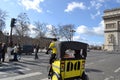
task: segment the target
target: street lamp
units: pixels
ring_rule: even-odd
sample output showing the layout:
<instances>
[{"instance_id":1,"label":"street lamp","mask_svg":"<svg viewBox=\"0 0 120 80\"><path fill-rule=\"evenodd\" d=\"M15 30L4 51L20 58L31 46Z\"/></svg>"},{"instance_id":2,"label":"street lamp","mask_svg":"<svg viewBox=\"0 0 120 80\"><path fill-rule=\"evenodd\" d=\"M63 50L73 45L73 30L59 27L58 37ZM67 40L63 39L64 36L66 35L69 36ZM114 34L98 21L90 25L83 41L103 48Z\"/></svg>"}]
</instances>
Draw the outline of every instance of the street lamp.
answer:
<instances>
[{"instance_id":1,"label":"street lamp","mask_svg":"<svg viewBox=\"0 0 120 80\"><path fill-rule=\"evenodd\" d=\"M73 35L75 31L75 30L72 29L70 30L71 34L71 42L73 39Z\"/></svg>"}]
</instances>

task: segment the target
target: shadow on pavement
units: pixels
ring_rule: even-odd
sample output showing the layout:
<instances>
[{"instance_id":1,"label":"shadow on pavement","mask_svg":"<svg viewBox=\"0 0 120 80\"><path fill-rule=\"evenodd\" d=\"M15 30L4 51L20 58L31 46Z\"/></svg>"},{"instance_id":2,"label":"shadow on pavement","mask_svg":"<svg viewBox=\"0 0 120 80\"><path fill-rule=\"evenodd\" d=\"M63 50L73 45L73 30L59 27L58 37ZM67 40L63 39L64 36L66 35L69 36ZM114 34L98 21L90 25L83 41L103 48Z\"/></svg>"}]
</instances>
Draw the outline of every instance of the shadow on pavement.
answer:
<instances>
[{"instance_id":1,"label":"shadow on pavement","mask_svg":"<svg viewBox=\"0 0 120 80\"><path fill-rule=\"evenodd\" d=\"M103 71L95 69L91 69L87 68L84 70L89 73L90 72L103 72Z\"/></svg>"}]
</instances>

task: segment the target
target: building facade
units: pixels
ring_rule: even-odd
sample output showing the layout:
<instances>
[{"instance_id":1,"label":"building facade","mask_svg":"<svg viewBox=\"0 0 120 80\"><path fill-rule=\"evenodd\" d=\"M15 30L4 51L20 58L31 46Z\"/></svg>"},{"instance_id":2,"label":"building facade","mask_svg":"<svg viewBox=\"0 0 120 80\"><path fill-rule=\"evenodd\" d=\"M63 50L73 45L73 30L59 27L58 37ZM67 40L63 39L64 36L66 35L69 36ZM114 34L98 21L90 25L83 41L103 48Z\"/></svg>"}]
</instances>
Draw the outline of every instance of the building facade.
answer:
<instances>
[{"instance_id":1,"label":"building facade","mask_svg":"<svg viewBox=\"0 0 120 80\"><path fill-rule=\"evenodd\" d=\"M105 26L104 33L105 40L104 45L104 49L108 51L120 51L120 8L115 8L117 9L105 10L104 12L104 16L103 17Z\"/></svg>"}]
</instances>

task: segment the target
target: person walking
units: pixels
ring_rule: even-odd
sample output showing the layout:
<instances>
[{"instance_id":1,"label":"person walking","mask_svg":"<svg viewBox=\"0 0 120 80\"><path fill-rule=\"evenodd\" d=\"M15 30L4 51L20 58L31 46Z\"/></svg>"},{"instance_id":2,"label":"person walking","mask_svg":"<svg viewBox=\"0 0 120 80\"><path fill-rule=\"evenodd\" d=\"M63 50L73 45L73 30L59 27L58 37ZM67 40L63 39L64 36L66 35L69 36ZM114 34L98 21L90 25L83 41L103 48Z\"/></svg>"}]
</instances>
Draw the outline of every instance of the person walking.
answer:
<instances>
[{"instance_id":1,"label":"person walking","mask_svg":"<svg viewBox=\"0 0 120 80\"><path fill-rule=\"evenodd\" d=\"M9 62L10 61L11 53L13 49L11 46L11 44L9 43L7 48L6 57L6 61Z\"/></svg>"},{"instance_id":2,"label":"person walking","mask_svg":"<svg viewBox=\"0 0 120 80\"><path fill-rule=\"evenodd\" d=\"M7 50L7 47L5 43L2 43L2 62L6 61L5 60L5 54Z\"/></svg>"},{"instance_id":3,"label":"person walking","mask_svg":"<svg viewBox=\"0 0 120 80\"><path fill-rule=\"evenodd\" d=\"M21 53L22 55L21 50L21 46L22 45L18 44L18 56L17 56L20 61L21 57Z\"/></svg>"},{"instance_id":4,"label":"person walking","mask_svg":"<svg viewBox=\"0 0 120 80\"><path fill-rule=\"evenodd\" d=\"M13 49L14 49L13 53L14 51L14 56L13 61L18 61L17 57L18 53L18 47L16 43Z\"/></svg>"},{"instance_id":5,"label":"person walking","mask_svg":"<svg viewBox=\"0 0 120 80\"><path fill-rule=\"evenodd\" d=\"M35 46L35 59L38 59L38 57L39 45Z\"/></svg>"},{"instance_id":6,"label":"person walking","mask_svg":"<svg viewBox=\"0 0 120 80\"><path fill-rule=\"evenodd\" d=\"M1 65L2 53L2 43L0 41L0 63Z\"/></svg>"}]
</instances>

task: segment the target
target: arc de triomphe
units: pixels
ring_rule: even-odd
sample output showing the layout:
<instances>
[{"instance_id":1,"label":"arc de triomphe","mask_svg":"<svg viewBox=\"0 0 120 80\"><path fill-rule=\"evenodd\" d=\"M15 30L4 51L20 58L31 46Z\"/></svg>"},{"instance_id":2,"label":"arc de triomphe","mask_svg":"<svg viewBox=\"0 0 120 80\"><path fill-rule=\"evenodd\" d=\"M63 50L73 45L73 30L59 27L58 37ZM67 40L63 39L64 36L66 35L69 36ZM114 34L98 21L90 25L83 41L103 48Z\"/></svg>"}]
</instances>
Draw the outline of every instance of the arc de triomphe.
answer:
<instances>
[{"instance_id":1,"label":"arc de triomphe","mask_svg":"<svg viewBox=\"0 0 120 80\"><path fill-rule=\"evenodd\" d=\"M116 8L116 9L105 10L104 12L104 16L103 16L105 27L104 34L105 40L104 45L104 49L108 51L120 51L120 8Z\"/></svg>"}]
</instances>

